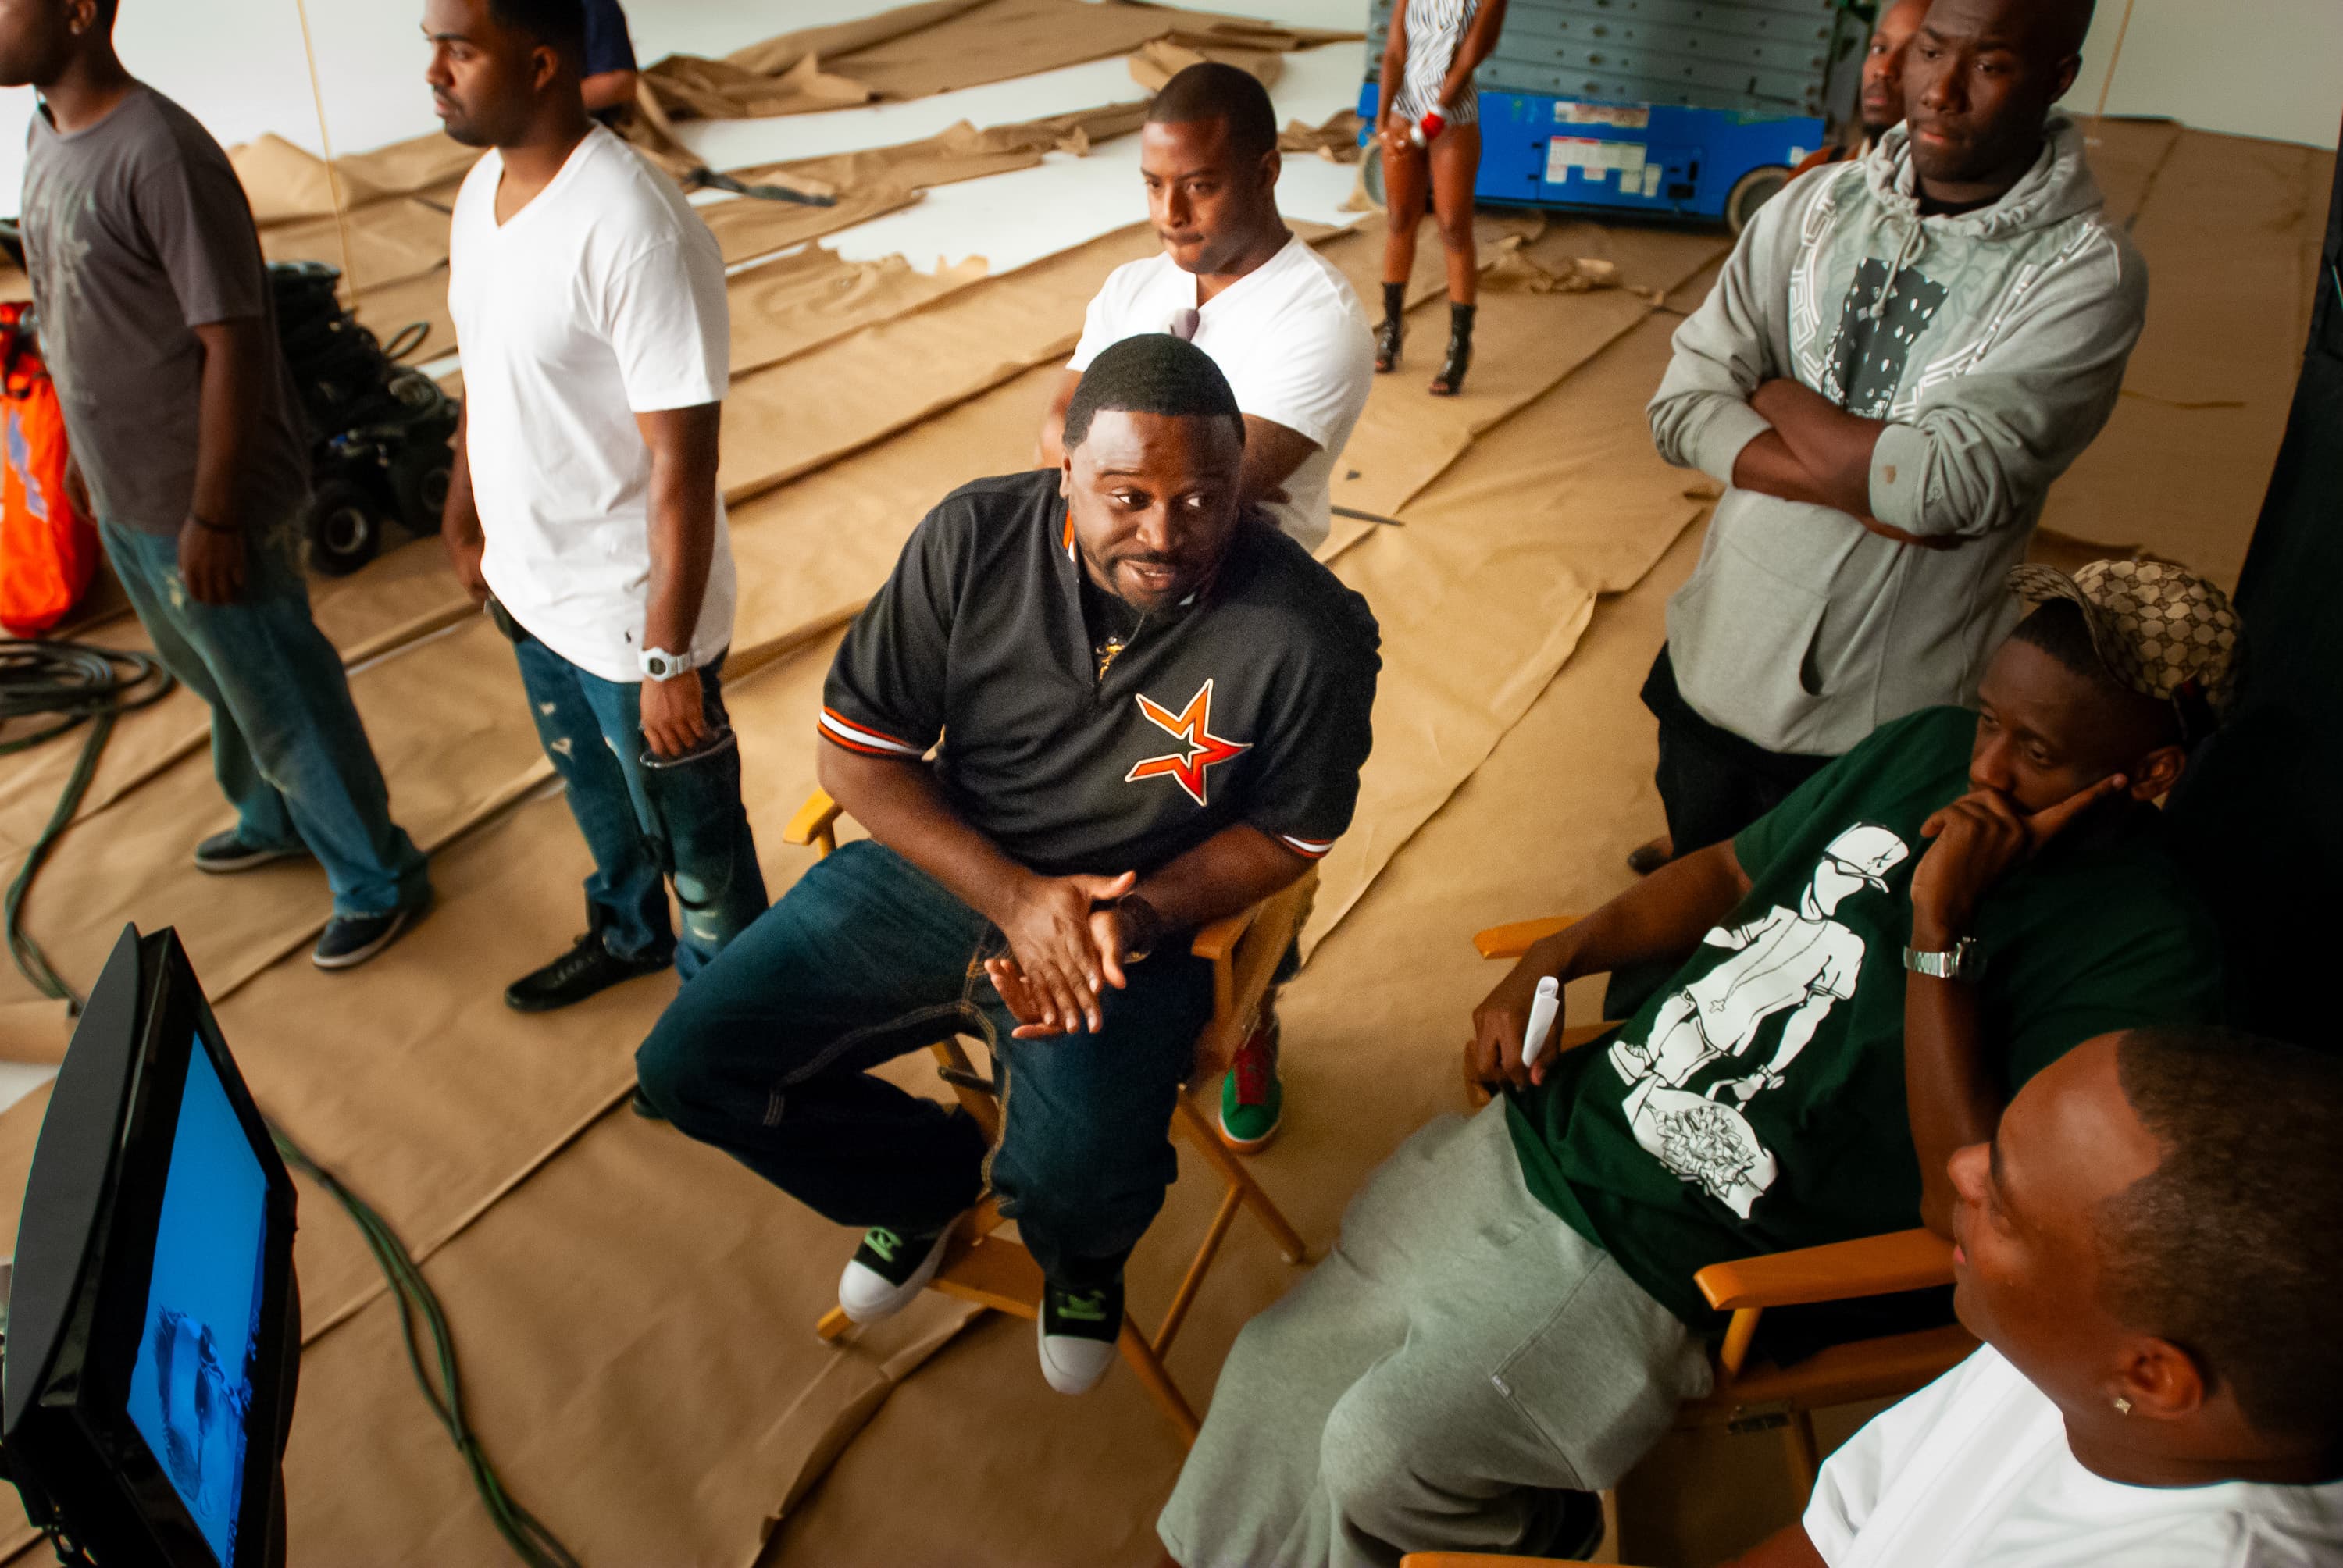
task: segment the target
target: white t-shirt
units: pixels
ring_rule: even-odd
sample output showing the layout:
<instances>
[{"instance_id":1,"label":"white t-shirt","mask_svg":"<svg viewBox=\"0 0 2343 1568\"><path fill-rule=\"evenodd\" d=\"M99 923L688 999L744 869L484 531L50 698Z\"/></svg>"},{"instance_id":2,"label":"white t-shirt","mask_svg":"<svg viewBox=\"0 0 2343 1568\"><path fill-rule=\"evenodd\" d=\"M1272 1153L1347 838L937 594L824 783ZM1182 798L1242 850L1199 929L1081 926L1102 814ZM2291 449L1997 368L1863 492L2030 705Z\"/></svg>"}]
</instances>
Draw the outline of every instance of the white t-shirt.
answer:
<instances>
[{"instance_id":1,"label":"white t-shirt","mask_svg":"<svg viewBox=\"0 0 2343 1568\"><path fill-rule=\"evenodd\" d=\"M1995 1350L1986 1347L1927 1387L1875 1417L1823 1465L1803 1522L1806 1533L1830 1568L2312 1568L2343 1562L2343 1482L2306 1488L2236 1482L2189 1489L2148 1488L2109 1482L2086 1470L2071 1454L2059 1410Z\"/></svg>"},{"instance_id":2,"label":"white t-shirt","mask_svg":"<svg viewBox=\"0 0 2343 1568\"><path fill-rule=\"evenodd\" d=\"M1331 524L1329 488L1333 468L1367 400L1373 379L1373 343L1365 314L1347 278L1297 236L1271 258L1202 306L1193 342L1212 357L1230 383L1242 413L1283 426L1316 443L1318 448L1283 483L1290 500L1266 507L1285 532L1312 550L1327 538ZM1182 311L1198 308L1196 279L1161 254L1116 268L1088 308L1084 331L1068 367L1083 371L1105 347L1128 337L1169 331Z\"/></svg>"},{"instance_id":3,"label":"white t-shirt","mask_svg":"<svg viewBox=\"0 0 2343 1568\"><path fill-rule=\"evenodd\" d=\"M494 208L503 162L493 149L474 166L458 194L451 230L449 305L462 355L470 477L487 541L482 570L494 592L517 620L564 658L605 680L639 682L650 568L649 522L649 454L632 416L721 401L728 387L729 342L723 264L716 239L673 185L608 130L597 125L542 192L499 227ZM720 496L714 552L691 650L706 659L729 642L737 589Z\"/></svg>"}]
</instances>

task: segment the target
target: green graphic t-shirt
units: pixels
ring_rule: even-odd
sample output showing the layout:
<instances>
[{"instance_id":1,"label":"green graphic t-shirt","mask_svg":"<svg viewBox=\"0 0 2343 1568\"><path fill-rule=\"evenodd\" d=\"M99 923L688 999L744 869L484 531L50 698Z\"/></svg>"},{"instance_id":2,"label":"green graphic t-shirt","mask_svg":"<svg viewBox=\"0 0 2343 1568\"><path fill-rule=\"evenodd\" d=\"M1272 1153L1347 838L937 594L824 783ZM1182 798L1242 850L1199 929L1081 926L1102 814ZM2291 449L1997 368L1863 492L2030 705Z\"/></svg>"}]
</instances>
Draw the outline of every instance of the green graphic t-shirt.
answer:
<instances>
[{"instance_id":1,"label":"green graphic t-shirt","mask_svg":"<svg viewBox=\"0 0 2343 1568\"><path fill-rule=\"evenodd\" d=\"M1607 1038L1563 1057L1543 1086L1512 1096L1508 1117L1528 1189L1571 1226L1606 1250L1654 1298L1695 1327L1715 1322L1692 1277L1712 1262L1888 1232L1917 1224L1920 1179L1907 1120L1902 1043L1911 875L1928 845L1919 829L1929 814L1964 793L1976 718L1967 709L1940 707L1887 725L1742 834L1734 847L1753 890L1634 1018ZM2158 811L2124 799L2098 807L1987 894L1973 931L1986 954L1980 990L1982 1038L2011 1091L2072 1046L2100 1033L2144 1024L2209 1021L2217 1015L2218 958L2212 923L2163 852Z\"/></svg>"}]
</instances>

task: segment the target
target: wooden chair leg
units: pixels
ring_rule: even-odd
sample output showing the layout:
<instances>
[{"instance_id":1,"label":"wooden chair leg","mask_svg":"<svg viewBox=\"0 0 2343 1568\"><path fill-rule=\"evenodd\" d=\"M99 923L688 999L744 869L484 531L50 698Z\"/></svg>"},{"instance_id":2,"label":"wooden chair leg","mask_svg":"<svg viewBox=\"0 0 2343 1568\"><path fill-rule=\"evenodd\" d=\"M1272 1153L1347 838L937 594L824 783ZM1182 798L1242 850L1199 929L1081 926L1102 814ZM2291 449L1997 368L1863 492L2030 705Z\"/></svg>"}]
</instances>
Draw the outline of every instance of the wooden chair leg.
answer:
<instances>
[{"instance_id":1,"label":"wooden chair leg","mask_svg":"<svg viewBox=\"0 0 2343 1568\"><path fill-rule=\"evenodd\" d=\"M1215 1132L1192 1101L1182 1096L1174 1115L1176 1122L1202 1156L1232 1187L1269 1231L1288 1262L1298 1264L1308 1260L1308 1246L1240 1161L1221 1143Z\"/></svg>"},{"instance_id":2,"label":"wooden chair leg","mask_svg":"<svg viewBox=\"0 0 2343 1568\"><path fill-rule=\"evenodd\" d=\"M1799 1506L1802 1510L1809 1500L1819 1465L1818 1442L1811 1412L1800 1409L1783 1429L1787 1448L1792 1480Z\"/></svg>"},{"instance_id":3,"label":"wooden chair leg","mask_svg":"<svg viewBox=\"0 0 2343 1568\"><path fill-rule=\"evenodd\" d=\"M1232 1185L1225 1191L1203 1241L1191 1262L1150 1346L1158 1358L1167 1354L1217 1252L1242 1204L1242 1193Z\"/></svg>"},{"instance_id":4,"label":"wooden chair leg","mask_svg":"<svg viewBox=\"0 0 2343 1568\"><path fill-rule=\"evenodd\" d=\"M1118 1342L1124 1360L1178 1430L1183 1449L1192 1448L1200 1430L1200 1420L1168 1374L1159 1356L1153 1351L1133 1320L1126 1312Z\"/></svg>"}]
</instances>

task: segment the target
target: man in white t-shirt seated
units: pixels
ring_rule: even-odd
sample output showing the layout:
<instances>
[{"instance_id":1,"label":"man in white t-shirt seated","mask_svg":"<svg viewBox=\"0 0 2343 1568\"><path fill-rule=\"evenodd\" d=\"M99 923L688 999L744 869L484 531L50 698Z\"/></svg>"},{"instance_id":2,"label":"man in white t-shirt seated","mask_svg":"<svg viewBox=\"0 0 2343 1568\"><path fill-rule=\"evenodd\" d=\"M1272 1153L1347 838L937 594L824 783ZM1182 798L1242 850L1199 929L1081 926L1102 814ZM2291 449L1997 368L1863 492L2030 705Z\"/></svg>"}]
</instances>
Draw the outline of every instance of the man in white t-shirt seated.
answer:
<instances>
[{"instance_id":1,"label":"man in white t-shirt seated","mask_svg":"<svg viewBox=\"0 0 2343 1568\"><path fill-rule=\"evenodd\" d=\"M424 29L434 48L427 79L449 136L489 149L461 186L451 225L449 306L460 345L466 391L443 534L459 578L513 640L533 718L596 864L586 884L589 930L568 952L507 988L507 1002L524 1012L565 1007L625 980L674 967L688 980L767 908L718 676L731 637L736 580L716 473L721 407L729 378L729 313L719 247L673 183L587 113L581 91L587 20L579 0L426 0ZM671 875L684 918L679 940L670 919L666 884Z\"/></svg>"},{"instance_id":2,"label":"man in white t-shirt seated","mask_svg":"<svg viewBox=\"0 0 2343 1568\"><path fill-rule=\"evenodd\" d=\"M1283 531L1314 551L1328 537L1332 469L1366 402L1373 378L1373 334L1355 292L1337 269L1286 228L1277 209L1275 189L1281 168L1275 116L1267 91L1254 76L1232 65L1203 62L1175 75L1151 103L1141 134L1141 169L1161 253L1115 269L1089 307L1083 333L1046 414L1041 438L1041 467L1059 467L1063 417L1085 368L1107 346L1134 336L1166 332L1192 341L1214 359L1234 391L1247 425L1241 500L1264 508Z\"/></svg>"},{"instance_id":3,"label":"man in white t-shirt seated","mask_svg":"<svg viewBox=\"0 0 2343 1568\"><path fill-rule=\"evenodd\" d=\"M2006 1111L1994 1140L1954 1153L1956 1311L1988 1347L1868 1424L1824 1464L1805 1518L1740 1560L1736 1568L2304 1568L2343 1562L2343 1344L2335 1316L2343 1293L2343 1060L2215 1029L2137 1030L2087 1041L2032 1078Z\"/></svg>"},{"instance_id":4,"label":"man in white t-shirt seated","mask_svg":"<svg viewBox=\"0 0 2343 1568\"><path fill-rule=\"evenodd\" d=\"M1141 133L1141 169L1161 253L1115 269L1087 309L1084 330L1044 417L1037 467L1061 467L1064 417L1086 368L1106 348L1131 337L1165 333L1192 341L1212 358L1234 391L1246 427L1239 502L1263 509L1283 532L1314 552L1330 535L1332 470L1367 400L1373 377L1373 341L1363 308L1341 272L1284 226L1274 192L1282 166L1274 110L1261 81L1237 67L1208 61L1178 72L1151 102ZM1278 1035L1273 991L1252 1035L1232 1056L1222 1086L1220 1133L1229 1147L1248 1154L1268 1144L1282 1122L1282 1092L1276 1070Z\"/></svg>"}]
</instances>

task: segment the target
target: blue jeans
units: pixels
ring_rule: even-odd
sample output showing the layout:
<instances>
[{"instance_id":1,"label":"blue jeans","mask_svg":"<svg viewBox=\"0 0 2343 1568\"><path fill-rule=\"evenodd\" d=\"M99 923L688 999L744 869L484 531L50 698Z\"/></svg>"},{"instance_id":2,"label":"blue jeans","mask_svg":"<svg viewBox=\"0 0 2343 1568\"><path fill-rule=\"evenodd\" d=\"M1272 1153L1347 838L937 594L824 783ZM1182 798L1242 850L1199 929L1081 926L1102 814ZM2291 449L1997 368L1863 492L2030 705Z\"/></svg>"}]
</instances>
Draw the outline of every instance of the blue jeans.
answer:
<instances>
[{"instance_id":1,"label":"blue jeans","mask_svg":"<svg viewBox=\"0 0 2343 1568\"><path fill-rule=\"evenodd\" d=\"M980 962L1005 947L998 930L940 884L876 841L857 840L821 860L671 1004L636 1057L641 1091L679 1131L721 1148L835 1223L933 1231L974 1203L989 1181L1047 1278L1078 1291L1111 1282L1154 1216L1177 1170L1167 1128L1213 1000L1211 965L1172 947L1129 969L1129 989L1104 993L1101 1033L1021 1041ZM966 1112L905 1091L869 1070L958 1031L989 1042L1001 1097L1001 1139L991 1151Z\"/></svg>"},{"instance_id":2,"label":"blue jeans","mask_svg":"<svg viewBox=\"0 0 2343 1568\"><path fill-rule=\"evenodd\" d=\"M209 606L191 598L178 572L176 540L105 521L100 531L116 575L166 668L209 706L215 776L238 814L237 836L256 849L305 845L326 869L337 915L378 915L421 905L430 895L426 859L389 815L387 789L352 699L340 655L312 621L296 535L289 525L247 537L246 595L233 605Z\"/></svg>"},{"instance_id":3,"label":"blue jeans","mask_svg":"<svg viewBox=\"0 0 2343 1568\"><path fill-rule=\"evenodd\" d=\"M567 799L597 867L585 884L590 920L611 952L630 959L673 957L679 974L688 980L765 911L768 898L741 794L738 748L667 769L644 768L639 684L608 681L573 665L538 639L518 642L515 650L541 742L567 788ZM699 671L706 720L711 729L728 722L722 698L720 659ZM682 940L675 940L665 885L671 875L683 918Z\"/></svg>"}]
</instances>

